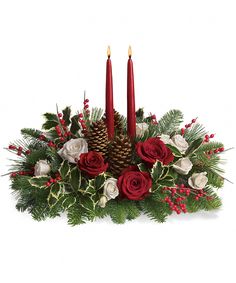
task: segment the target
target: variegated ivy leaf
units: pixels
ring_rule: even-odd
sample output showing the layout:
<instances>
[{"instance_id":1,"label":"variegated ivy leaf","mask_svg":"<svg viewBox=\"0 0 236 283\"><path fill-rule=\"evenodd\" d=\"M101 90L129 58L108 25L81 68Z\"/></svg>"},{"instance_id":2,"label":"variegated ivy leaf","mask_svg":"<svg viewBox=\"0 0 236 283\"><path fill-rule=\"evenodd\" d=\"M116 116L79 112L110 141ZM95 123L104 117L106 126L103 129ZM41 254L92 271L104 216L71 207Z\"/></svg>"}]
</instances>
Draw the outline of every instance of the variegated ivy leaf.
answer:
<instances>
[{"instance_id":1,"label":"variegated ivy leaf","mask_svg":"<svg viewBox=\"0 0 236 283\"><path fill-rule=\"evenodd\" d=\"M75 192L78 192L80 190L81 186L81 174L80 170L76 167L72 169L70 173L70 182L71 186Z\"/></svg>"},{"instance_id":2,"label":"variegated ivy leaf","mask_svg":"<svg viewBox=\"0 0 236 283\"><path fill-rule=\"evenodd\" d=\"M163 179L158 181L158 185L161 185L163 187L175 187L175 183L174 180L171 176L167 176Z\"/></svg>"},{"instance_id":3,"label":"variegated ivy leaf","mask_svg":"<svg viewBox=\"0 0 236 283\"><path fill-rule=\"evenodd\" d=\"M159 179L163 179L168 175L169 171L169 167L168 166L164 166L163 169L162 174Z\"/></svg>"},{"instance_id":4,"label":"variegated ivy leaf","mask_svg":"<svg viewBox=\"0 0 236 283\"><path fill-rule=\"evenodd\" d=\"M69 176L70 172L70 167L68 161L64 160L59 169L59 172L63 180L64 180Z\"/></svg>"},{"instance_id":5,"label":"variegated ivy leaf","mask_svg":"<svg viewBox=\"0 0 236 283\"><path fill-rule=\"evenodd\" d=\"M140 171L143 172L148 172L149 171L145 164L143 163L141 163L137 165Z\"/></svg>"},{"instance_id":6,"label":"variegated ivy leaf","mask_svg":"<svg viewBox=\"0 0 236 283\"><path fill-rule=\"evenodd\" d=\"M161 162L157 161L153 166L151 170L151 176L153 180L153 183L156 183L159 178L160 178L163 173L163 167Z\"/></svg>"},{"instance_id":7,"label":"variegated ivy leaf","mask_svg":"<svg viewBox=\"0 0 236 283\"><path fill-rule=\"evenodd\" d=\"M76 203L76 197L70 195L66 195L68 196L65 196L65 198L62 203L62 205L64 209L68 209Z\"/></svg>"},{"instance_id":8,"label":"variegated ivy leaf","mask_svg":"<svg viewBox=\"0 0 236 283\"><path fill-rule=\"evenodd\" d=\"M91 197L87 195L85 196L81 195L79 199L80 205L86 209L87 210L91 212L93 212L95 208L96 203L95 202L92 197Z\"/></svg>"},{"instance_id":9,"label":"variegated ivy leaf","mask_svg":"<svg viewBox=\"0 0 236 283\"><path fill-rule=\"evenodd\" d=\"M64 184L62 184L56 183L52 185L47 199L48 203L49 206L51 207L55 205L64 194L65 190Z\"/></svg>"},{"instance_id":10,"label":"variegated ivy leaf","mask_svg":"<svg viewBox=\"0 0 236 283\"><path fill-rule=\"evenodd\" d=\"M38 188L42 188L46 187L46 183L49 181L50 177L46 176L41 176L37 177L33 177L29 179L29 181L30 185Z\"/></svg>"}]
</instances>

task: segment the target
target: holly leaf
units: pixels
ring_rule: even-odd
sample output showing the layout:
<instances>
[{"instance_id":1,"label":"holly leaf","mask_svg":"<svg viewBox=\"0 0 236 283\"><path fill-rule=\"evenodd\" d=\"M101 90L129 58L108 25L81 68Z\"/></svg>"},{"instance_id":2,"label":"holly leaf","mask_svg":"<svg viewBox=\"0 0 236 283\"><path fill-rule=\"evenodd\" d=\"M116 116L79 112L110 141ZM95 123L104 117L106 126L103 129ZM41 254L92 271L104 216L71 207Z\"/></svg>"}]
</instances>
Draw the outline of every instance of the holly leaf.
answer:
<instances>
[{"instance_id":1,"label":"holly leaf","mask_svg":"<svg viewBox=\"0 0 236 283\"><path fill-rule=\"evenodd\" d=\"M151 171L151 175L154 183L156 183L158 179L159 179L163 172L163 167L161 162L157 161L153 166Z\"/></svg>"},{"instance_id":2,"label":"holly leaf","mask_svg":"<svg viewBox=\"0 0 236 283\"><path fill-rule=\"evenodd\" d=\"M72 117L71 120L71 125L70 130L74 135L78 133L77 132L80 130L80 126L78 122L78 115L76 115Z\"/></svg>"},{"instance_id":3,"label":"holly leaf","mask_svg":"<svg viewBox=\"0 0 236 283\"><path fill-rule=\"evenodd\" d=\"M67 178L65 177L68 177L70 172L70 167L68 161L64 160L59 169L59 172L63 180Z\"/></svg>"},{"instance_id":4,"label":"holly leaf","mask_svg":"<svg viewBox=\"0 0 236 283\"><path fill-rule=\"evenodd\" d=\"M188 149L187 150L185 154L186 156L192 154L202 145L203 139L201 138L198 139L192 142Z\"/></svg>"},{"instance_id":5,"label":"holly leaf","mask_svg":"<svg viewBox=\"0 0 236 283\"><path fill-rule=\"evenodd\" d=\"M50 177L46 176L41 176L39 177L33 177L30 179L29 180L30 185L34 187L41 188L42 188L46 187L46 183L49 181Z\"/></svg>"},{"instance_id":6,"label":"holly leaf","mask_svg":"<svg viewBox=\"0 0 236 283\"><path fill-rule=\"evenodd\" d=\"M78 192L79 188L80 190L81 184L81 173L77 167L75 167L71 170L70 175L70 183L72 187L75 192Z\"/></svg>"},{"instance_id":7,"label":"holly leaf","mask_svg":"<svg viewBox=\"0 0 236 283\"><path fill-rule=\"evenodd\" d=\"M46 121L43 125L42 128L46 130L49 130L53 128L57 125L58 125L58 118L56 114L50 113L46 113L43 115L46 119Z\"/></svg>"},{"instance_id":8,"label":"holly leaf","mask_svg":"<svg viewBox=\"0 0 236 283\"><path fill-rule=\"evenodd\" d=\"M62 111L63 115L63 119L65 120L65 124L68 126L69 126L71 122L70 118L71 114L71 108L69 107L67 107Z\"/></svg>"}]
</instances>

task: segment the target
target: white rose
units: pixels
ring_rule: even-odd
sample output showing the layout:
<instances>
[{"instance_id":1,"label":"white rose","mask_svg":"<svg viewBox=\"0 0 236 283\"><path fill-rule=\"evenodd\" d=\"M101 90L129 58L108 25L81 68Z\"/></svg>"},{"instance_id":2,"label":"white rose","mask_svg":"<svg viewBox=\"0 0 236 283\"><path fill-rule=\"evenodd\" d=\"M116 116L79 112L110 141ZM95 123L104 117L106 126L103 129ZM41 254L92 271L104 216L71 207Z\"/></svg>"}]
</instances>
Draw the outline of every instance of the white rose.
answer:
<instances>
[{"instance_id":1,"label":"white rose","mask_svg":"<svg viewBox=\"0 0 236 283\"><path fill-rule=\"evenodd\" d=\"M76 160L79 160L80 158L81 153L87 153L88 151L88 145L85 139L81 138L76 138L78 139L72 139L65 143L62 149L59 150L58 153L63 159L67 160L71 163L76 163Z\"/></svg>"},{"instance_id":2,"label":"white rose","mask_svg":"<svg viewBox=\"0 0 236 283\"><path fill-rule=\"evenodd\" d=\"M171 144L177 148L181 153L185 153L185 152L188 148L189 146L187 142L184 137L178 134L178 135L173 136L171 139L172 143Z\"/></svg>"},{"instance_id":3,"label":"white rose","mask_svg":"<svg viewBox=\"0 0 236 283\"><path fill-rule=\"evenodd\" d=\"M106 180L104 184L104 190L103 194L106 196L107 200L114 199L119 195L119 190L117 186L117 179L113 178L110 178Z\"/></svg>"},{"instance_id":4,"label":"white rose","mask_svg":"<svg viewBox=\"0 0 236 283\"><path fill-rule=\"evenodd\" d=\"M34 175L37 176L42 176L46 175L51 171L51 167L48 163L47 160L39 160L36 164L34 170Z\"/></svg>"},{"instance_id":5,"label":"white rose","mask_svg":"<svg viewBox=\"0 0 236 283\"><path fill-rule=\"evenodd\" d=\"M136 136L138 137L142 137L144 135L145 131L147 131L149 126L148 124L144 122L145 123L137 123L136 126Z\"/></svg>"},{"instance_id":6,"label":"white rose","mask_svg":"<svg viewBox=\"0 0 236 283\"><path fill-rule=\"evenodd\" d=\"M177 173L184 175L187 175L192 168L193 165L189 158L185 157L187 158L182 158L177 161L173 166L173 167Z\"/></svg>"},{"instance_id":7,"label":"white rose","mask_svg":"<svg viewBox=\"0 0 236 283\"><path fill-rule=\"evenodd\" d=\"M160 138L165 144L169 144L177 148L181 153L185 153L189 146L185 138L180 135L179 134L172 137L171 139L169 135L167 135L164 134L160 136Z\"/></svg>"},{"instance_id":8,"label":"white rose","mask_svg":"<svg viewBox=\"0 0 236 283\"><path fill-rule=\"evenodd\" d=\"M172 142L169 135L163 134L160 136L160 140L166 144L171 144Z\"/></svg>"},{"instance_id":9,"label":"white rose","mask_svg":"<svg viewBox=\"0 0 236 283\"><path fill-rule=\"evenodd\" d=\"M194 173L188 180L189 185L193 188L196 189L203 189L206 185L208 181L208 178L206 176L207 172L203 172L199 173Z\"/></svg>"},{"instance_id":10,"label":"white rose","mask_svg":"<svg viewBox=\"0 0 236 283\"><path fill-rule=\"evenodd\" d=\"M102 208L104 208L106 205L107 201L108 201L106 196L102 195L104 196L101 196L100 201L99 199L98 205Z\"/></svg>"}]
</instances>

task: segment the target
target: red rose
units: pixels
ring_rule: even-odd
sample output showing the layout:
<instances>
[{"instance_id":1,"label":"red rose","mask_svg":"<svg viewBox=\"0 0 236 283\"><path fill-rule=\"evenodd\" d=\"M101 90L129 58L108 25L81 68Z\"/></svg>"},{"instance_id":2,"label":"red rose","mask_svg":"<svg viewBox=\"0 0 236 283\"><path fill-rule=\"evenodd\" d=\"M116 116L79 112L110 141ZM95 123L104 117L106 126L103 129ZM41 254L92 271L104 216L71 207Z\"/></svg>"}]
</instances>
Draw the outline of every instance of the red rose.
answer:
<instances>
[{"instance_id":1,"label":"red rose","mask_svg":"<svg viewBox=\"0 0 236 283\"><path fill-rule=\"evenodd\" d=\"M170 149L157 137L152 137L154 138L150 138L143 142L138 142L136 146L136 149L137 153L142 160L150 164L154 164L157 160L162 162L165 165L167 165L174 160L174 157Z\"/></svg>"},{"instance_id":2,"label":"red rose","mask_svg":"<svg viewBox=\"0 0 236 283\"><path fill-rule=\"evenodd\" d=\"M99 153L94 151L91 151L87 153L83 153L80 155L80 159L78 162L78 166L80 170L84 172L90 177L95 177L102 173L106 171L108 167L108 163L105 163L102 154Z\"/></svg>"},{"instance_id":3,"label":"red rose","mask_svg":"<svg viewBox=\"0 0 236 283\"><path fill-rule=\"evenodd\" d=\"M147 172L134 171L129 171L129 169L123 171L122 175L118 178L117 185L119 189L121 197L123 197L132 200L141 200L145 198L149 193L149 190L152 186L152 180L150 176ZM130 170L134 169L130 168Z\"/></svg>"}]
</instances>

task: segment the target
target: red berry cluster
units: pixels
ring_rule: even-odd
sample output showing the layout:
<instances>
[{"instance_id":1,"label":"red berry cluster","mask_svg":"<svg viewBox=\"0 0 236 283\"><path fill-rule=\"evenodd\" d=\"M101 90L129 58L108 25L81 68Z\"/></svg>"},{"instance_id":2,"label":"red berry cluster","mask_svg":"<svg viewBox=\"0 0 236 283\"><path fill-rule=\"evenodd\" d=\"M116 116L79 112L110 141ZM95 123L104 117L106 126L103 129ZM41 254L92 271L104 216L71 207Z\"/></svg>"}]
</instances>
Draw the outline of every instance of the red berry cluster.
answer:
<instances>
[{"instance_id":1,"label":"red berry cluster","mask_svg":"<svg viewBox=\"0 0 236 283\"><path fill-rule=\"evenodd\" d=\"M23 151L23 148L21 146L17 147L14 145L9 145L8 149L14 151L15 151L18 156L22 156L22 154L28 155L32 152L29 150Z\"/></svg>"},{"instance_id":2,"label":"red berry cluster","mask_svg":"<svg viewBox=\"0 0 236 283\"><path fill-rule=\"evenodd\" d=\"M221 148L217 148L213 150L211 150L205 153L209 156L209 157L214 154L220 153L224 151L224 147L219 147Z\"/></svg>"},{"instance_id":3,"label":"red berry cluster","mask_svg":"<svg viewBox=\"0 0 236 283\"><path fill-rule=\"evenodd\" d=\"M50 147L53 148L57 148L56 144L52 141L50 141L46 144Z\"/></svg>"},{"instance_id":4,"label":"red berry cluster","mask_svg":"<svg viewBox=\"0 0 236 283\"><path fill-rule=\"evenodd\" d=\"M34 174L34 171L19 171L17 172L12 172L10 175L11 178L15 178L17 176L30 176Z\"/></svg>"},{"instance_id":5,"label":"red berry cluster","mask_svg":"<svg viewBox=\"0 0 236 283\"><path fill-rule=\"evenodd\" d=\"M82 133L85 134L86 134L87 130L86 120L88 120L90 115L89 105L88 102L89 104L89 99L84 99L83 105L84 103L83 112L84 113L79 113L78 116L78 121L80 124L82 129Z\"/></svg>"},{"instance_id":6,"label":"red berry cluster","mask_svg":"<svg viewBox=\"0 0 236 283\"><path fill-rule=\"evenodd\" d=\"M62 180L62 179L59 173L57 173L55 178L49 178L51 179L47 182L45 184L46 187L49 187L53 184L57 183Z\"/></svg>"},{"instance_id":7,"label":"red berry cluster","mask_svg":"<svg viewBox=\"0 0 236 283\"><path fill-rule=\"evenodd\" d=\"M180 185L175 185L177 186L173 188L167 187L164 188L163 191L169 191L171 197L167 196L164 201L168 204L171 210L176 212L178 214L182 213L180 212L187 213L186 204L182 202L185 201L187 196L191 195L190 194L190 189L185 187L184 183Z\"/></svg>"},{"instance_id":8,"label":"red berry cluster","mask_svg":"<svg viewBox=\"0 0 236 283\"><path fill-rule=\"evenodd\" d=\"M211 135L205 135L204 143L205 142L209 142L210 139L214 138L215 135L213 134L209 134Z\"/></svg>"},{"instance_id":9,"label":"red berry cluster","mask_svg":"<svg viewBox=\"0 0 236 283\"><path fill-rule=\"evenodd\" d=\"M42 133L39 137L39 140L44 141L46 140L46 138Z\"/></svg>"},{"instance_id":10,"label":"red berry cluster","mask_svg":"<svg viewBox=\"0 0 236 283\"><path fill-rule=\"evenodd\" d=\"M72 134L68 129L68 127L64 124L66 123L64 119L63 120L63 115L62 113L58 113L59 123L55 128L55 129L57 133L58 137L60 137L60 141L63 142L67 139L68 136L69 138Z\"/></svg>"},{"instance_id":11,"label":"red berry cluster","mask_svg":"<svg viewBox=\"0 0 236 283\"><path fill-rule=\"evenodd\" d=\"M186 123L185 128L181 128L181 135L184 135L185 134L185 130L192 127L192 126L195 122L196 124L197 118L195 118L190 121L192 122L187 124Z\"/></svg>"},{"instance_id":12,"label":"red berry cluster","mask_svg":"<svg viewBox=\"0 0 236 283\"><path fill-rule=\"evenodd\" d=\"M159 124L158 123L156 117L156 115L155 114L151 114L150 118L151 116L151 123L155 125Z\"/></svg>"}]
</instances>

